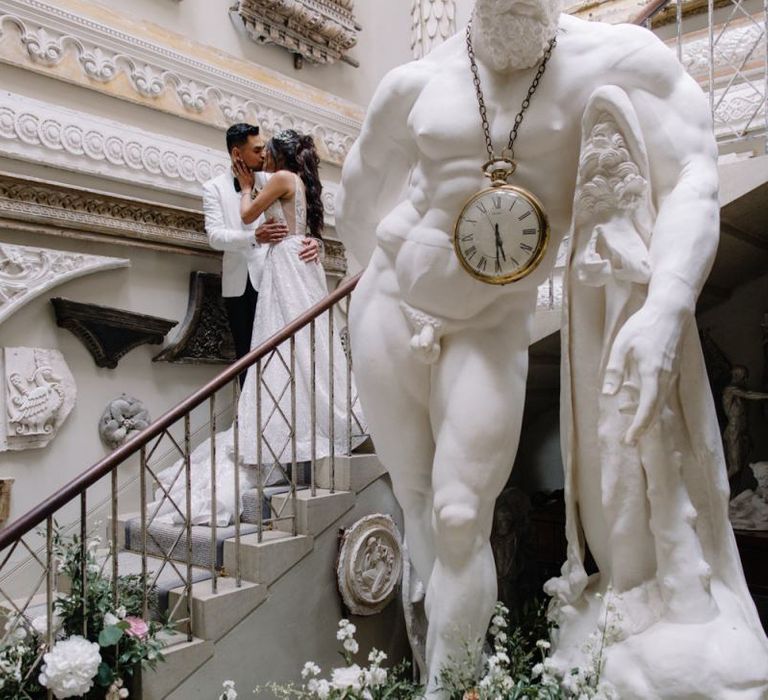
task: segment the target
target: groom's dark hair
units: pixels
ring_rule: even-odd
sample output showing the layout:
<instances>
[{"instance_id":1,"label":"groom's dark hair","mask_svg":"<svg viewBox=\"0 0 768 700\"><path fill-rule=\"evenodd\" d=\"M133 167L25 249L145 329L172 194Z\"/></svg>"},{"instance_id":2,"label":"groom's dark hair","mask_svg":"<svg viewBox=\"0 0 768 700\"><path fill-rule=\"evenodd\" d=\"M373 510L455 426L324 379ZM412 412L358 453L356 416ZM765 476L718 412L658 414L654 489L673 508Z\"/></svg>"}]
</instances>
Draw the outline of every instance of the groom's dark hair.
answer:
<instances>
[{"instance_id":1,"label":"groom's dark hair","mask_svg":"<svg viewBox=\"0 0 768 700\"><path fill-rule=\"evenodd\" d=\"M226 133L226 143L228 152L232 152L233 148L244 145L250 136L258 136L260 132L258 126L245 123L238 123L230 126Z\"/></svg>"}]
</instances>

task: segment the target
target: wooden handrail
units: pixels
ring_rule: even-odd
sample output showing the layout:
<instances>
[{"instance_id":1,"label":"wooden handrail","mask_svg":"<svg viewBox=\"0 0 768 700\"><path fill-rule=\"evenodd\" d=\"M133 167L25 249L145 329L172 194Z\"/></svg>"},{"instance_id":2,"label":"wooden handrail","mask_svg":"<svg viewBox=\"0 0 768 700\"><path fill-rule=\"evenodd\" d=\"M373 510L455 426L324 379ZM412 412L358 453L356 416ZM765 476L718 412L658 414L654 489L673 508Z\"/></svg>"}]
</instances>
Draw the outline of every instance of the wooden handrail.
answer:
<instances>
[{"instance_id":1,"label":"wooden handrail","mask_svg":"<svg viewBox=\"0 0 768 700\"><path fill-rule=\"evenodd\" d=\"M630 20L630 23L642 26L650 19L665 7L671 0L654 0L654 1L645 6L637 15ZM682 0L677 0L678 2L682 2Z\"/></svg>"},{"instance_id":2,"label":"wooden handrail","mask_svg":"<svg viewBox=\"0 0 768 700\"><path fill-rule=\"evenodd\" d=\"M149 442L232 380L339 301L349 295L356 286L362 273L357 275L339 285L333 292L246 355L230 365L218 375L156 420L134 437L82 473L48 498L0 531L0 551L29 532L58 510L136 453Z\"/></svg>"}]
</instances>

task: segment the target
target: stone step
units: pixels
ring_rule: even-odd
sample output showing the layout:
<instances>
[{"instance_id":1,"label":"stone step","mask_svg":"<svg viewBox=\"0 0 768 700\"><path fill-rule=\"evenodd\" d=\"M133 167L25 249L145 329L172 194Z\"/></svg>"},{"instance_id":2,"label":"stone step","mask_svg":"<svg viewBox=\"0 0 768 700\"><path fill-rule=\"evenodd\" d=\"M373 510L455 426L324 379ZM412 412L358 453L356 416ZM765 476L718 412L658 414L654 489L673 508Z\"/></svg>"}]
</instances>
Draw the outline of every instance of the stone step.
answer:
<instances>
[{"instance_id":1,"label":"stone step","mask_svg":"<svg viewBox=\"0 0 768 700\"><path fill-rule=\"evenodd\" d=\"M187 532L183 525L153 524L147 526L147 553L163 557L168 557L178 562L187 562ZM191 530L192 556L192 565L210 569L212 557L211 543L212 539L212 528L206 525L192 525ZM140 518L134 515L121 517L117 532L123 532L123 545L126 549L136 552L142 552L143 542ZM216 566L221 567L223 563L223 544L227 540L235 537L235 526L216 527L216 544L215 548ZM258 530L255 524L241 523L241 536Z\"/></svg>"},{"instance_id":2,"label":"stone step","mask_svg":"<svg viewBox=\"0 0 768 700\"><path fill-rule=\"evenodd\" d=\"M290 492L291 487L288 483L265 487L263 488L263 497L260 502L259 495L257 488L246 491L242 494L242 508L241 519L242 523L257 524L259 516L259 510L261 510L261 516L263 520L269 520L272 516L270 505L273 496ZM297 487L297 490L302 490L308 488L308 486L302 485Z\"/></svg>"},{"instance_id":3,"label":"stone step","mask_svg":"<svg viewBox=\"0 0 768 700\"><path fill-rule=\"evenodd\" d=\"M355 494L349 491L337 491L333 493L325 489L316 489L316 495L312 497L310 489L297 492L295 501L296 509L296 529L298 534L315 536L323 532L343 515L354 507L355 501ZM280 494L273 497L275 506L284 518L293 515L293 504L289 494ZM275 522L276 529L291 532L293 528L292 518Z\"/></svg>"},{"instance_id":4,"label":"stone step","mask_svg":"<svg viewBox=\"0 0 768 700\"><path fill-rule=\"evenodd\" d=\"M167 646L163 651L166 660L158 664L154 670L146 669L142 670L141 689L141 697L145 700L163 700L188 677L214 655L214 645L213 641L195 638L191 641L187 641L187 635L179 633L168 633L163 636Z\"/></svg>"},{"instance_id":5,"label":"stone step","mask_svg":"<svg viewBox=\"0 0 768 700\"><path fill-rule=\"evenodd\" d=\"M386 474L386 470L375 454L357 453L348 456L335 456L335 479L334 484L336 490L349 491L358 493L377 479ZM316 467L316 486L325 489L331 489L331 476L332 470L330 456L318 460Z\"/></svg>"},{"instance_id":6,"label":"stone step","mask_svg":"<svg viewBox=\"0 0 768 700\"><path fill-rule=\"evenodd\" d=\"M270 585L291 568L313 549L313 538L305 535L292 536L279 530L266 530L260 543L257 533L245 535L241 539L241 571L243 579L261 584ZM227 571L236 571L236 548L234 540L226 540L224 544L224 566Z\"/></svg>"},{"instance_id":7,"label":"stone step","mask_svg":"<svg viewBox=\"0 0 768 700\"><path fill-rule=\"evenodd\" d=\"M217 592L213 592L210 580L192 584L192 632L196 637L216 642L263 602L268 596L267 585L243 581L239 588L234 577L217 577ZM169 592L169 605L172 609L178 606L179 610L186 611L186 588L182 586Z\"/></svg>"}]
</instances>

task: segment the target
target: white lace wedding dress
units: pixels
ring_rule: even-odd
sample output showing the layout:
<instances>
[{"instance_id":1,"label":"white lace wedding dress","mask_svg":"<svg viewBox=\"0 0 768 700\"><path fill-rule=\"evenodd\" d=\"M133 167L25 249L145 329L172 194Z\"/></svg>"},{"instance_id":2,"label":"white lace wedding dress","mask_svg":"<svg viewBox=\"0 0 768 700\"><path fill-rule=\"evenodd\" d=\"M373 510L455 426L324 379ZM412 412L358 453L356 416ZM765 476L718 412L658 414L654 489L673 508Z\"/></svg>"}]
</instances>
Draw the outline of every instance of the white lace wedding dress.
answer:
<instances>
[{"instance_id":1,"label":"white lace wedding dress","mask_svg":"<svg viewBox=\"0 0 768 700\"><path fill-rule=\"evenodd\" d=\"M261 360L261 392L257 388L256 364L248 372L238 406L240 472L240 493L257 486L260 439L263 482L268 485L280 480L283 475L276 463L284 466L330 455L333 444L335 454L345 454L365 439L365 425L353 381L350 388L353 407L351 439L348 429L346 358L338 332L334 327L333 343L329 345L329 322L327 311L315 320L315 446L312 450L312 351L309 325L295 335L295 410L296 444L294 457L290 436L292 409L289 369L291 365L289 340L282 343L274 353ZM294 206L285 208L279 199L265 211L265 218L286 222L291 233L280 242L272 245L267 254L258 299L251 343L253 350L329 294L322 264L303 262L299 257L303 238L307 235L306 202L303 184L297 174ZM211 441L206 439L191 453L191 521L196 525L211 523L215 511L217 525L224 526L233 522L235 503L234 474L234 432L231 428L216 435L216 503L214 508L211 485ZM170 524L183 522L186 508L184 462L180 460L157 476L163 488L156 490L155 501L147 507L152 522ZM257 405L259 392L261 396L261 431L257 423ZM330 348L333 352L332 378Z\"/></svg>"}]
</instances>

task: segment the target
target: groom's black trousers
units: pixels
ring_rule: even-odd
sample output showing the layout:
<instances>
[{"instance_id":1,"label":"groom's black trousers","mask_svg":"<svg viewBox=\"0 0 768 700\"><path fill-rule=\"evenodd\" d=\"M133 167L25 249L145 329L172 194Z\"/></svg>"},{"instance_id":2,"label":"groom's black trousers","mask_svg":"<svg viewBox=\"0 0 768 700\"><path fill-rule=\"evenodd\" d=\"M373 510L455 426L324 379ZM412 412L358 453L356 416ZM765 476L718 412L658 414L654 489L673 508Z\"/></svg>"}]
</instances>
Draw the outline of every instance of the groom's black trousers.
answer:
<instances>
[{"instance_id":1,"label":"groom's black trousers","mask_svg":"<svg viewBox=\"0 0 768 700\"><path fill-rule=\"evenodd\" d=\"M223 298L228 319L234 342L236 357L238 359L244 356L250 350L250 346L258 294L251 284L250 278L247 278L245 292L240 296ZM242 372L240 376L240 382L242 387L246 373Z\"/></svg>"}]
</instances>

